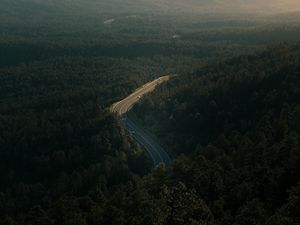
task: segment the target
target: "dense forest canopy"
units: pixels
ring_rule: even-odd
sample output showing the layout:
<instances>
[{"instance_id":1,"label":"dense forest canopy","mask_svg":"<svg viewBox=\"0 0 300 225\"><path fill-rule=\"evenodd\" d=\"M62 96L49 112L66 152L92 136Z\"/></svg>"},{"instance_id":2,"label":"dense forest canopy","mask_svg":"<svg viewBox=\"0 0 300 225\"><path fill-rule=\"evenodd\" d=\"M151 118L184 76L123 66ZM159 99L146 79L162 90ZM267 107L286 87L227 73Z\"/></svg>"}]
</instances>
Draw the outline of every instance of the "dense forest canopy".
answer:
<instances>
[{"instance_id":1,"label":"dense forest canopy","mask_svg":"<svg viewBox=\"0 0 300 225\"><path fill-rule=\"evenodd\" d=\"M299 220L300 150L299 146L300 106L300 94L299 65L300 49L299 45L291 46L281 45L254 56L244 56L206 66L198 72L177 77L175 81L153 93L134 110L135 117L140 118L140 122L163 140L168 149L175 155L180 155L174 163L167 180L174 182L182 182L190 188L195 189L208 205L216 221L211 224L297 224Z\"/></svg>"},{"instance_id":2,"label":"dense forest canopy","mask_svg":"<svg viewBox=\"0 0 300 225\"><path fill-rule=\"evenodd\" d=\"M171 0L0 0L0 225L97 225L102 224L135 225L144 224L167 225L197 224L220 225L293 225L299 223L300 167L299 133L300 121L299 108L300 34L299 3L295 0L264 0L260 1L236 0ZM107 110L111 104L125 97L141 85L162 74L180 74L160 87L134 107L129 116L159 139L174 158L172 165L167 168L163 165L152 170L150 158L125 129L121 121Z\"/></svg>"}]
</instances>

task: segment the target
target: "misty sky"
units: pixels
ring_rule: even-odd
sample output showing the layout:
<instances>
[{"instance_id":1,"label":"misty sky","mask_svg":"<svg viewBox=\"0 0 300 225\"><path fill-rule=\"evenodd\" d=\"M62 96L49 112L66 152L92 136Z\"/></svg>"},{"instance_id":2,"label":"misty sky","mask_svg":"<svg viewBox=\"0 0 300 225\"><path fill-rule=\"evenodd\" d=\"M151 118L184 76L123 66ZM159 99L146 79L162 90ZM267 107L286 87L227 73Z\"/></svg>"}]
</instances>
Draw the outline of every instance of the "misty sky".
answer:
<instances>
[{"instance_id":1,"label":"misty sky","mask_svg":"<svg viewBox=\"0 0 300 225\"><path fill-rule=\"evenodd\" d=\"M224 13L233 15L246 13L273 14L300 11L300 0L0 0L0 13L15 13L22 11L26 13L26 15L31 15L35 12L41 13L54 12L59 12L60 9L64 9L60 12L66 12L69 10L77 10L81 12L90 12L98 14L104 14L109 12L120 13L141 13L151 11L157 11L173 13L182 12L180 13L213 14Z\"/></svg>"},{"instance_id":2,"label":"misty sky","mask_svg":"<svg viewBox=\"0 0 300 225\"><path fill-rule=\"evenodd\" d=\"M268 13L266 14L273 13L287 12L296 11L300 11L300 0L153 0L154 4L156 3L163 5L163 3L168 4L168 6L173 5L177 5L177 7L182 7L188 9L190 8L195 11L200 11L204 10L220 12L238 12L240 9L240 12L248 12Z\"/></svg>"}]
</instances>

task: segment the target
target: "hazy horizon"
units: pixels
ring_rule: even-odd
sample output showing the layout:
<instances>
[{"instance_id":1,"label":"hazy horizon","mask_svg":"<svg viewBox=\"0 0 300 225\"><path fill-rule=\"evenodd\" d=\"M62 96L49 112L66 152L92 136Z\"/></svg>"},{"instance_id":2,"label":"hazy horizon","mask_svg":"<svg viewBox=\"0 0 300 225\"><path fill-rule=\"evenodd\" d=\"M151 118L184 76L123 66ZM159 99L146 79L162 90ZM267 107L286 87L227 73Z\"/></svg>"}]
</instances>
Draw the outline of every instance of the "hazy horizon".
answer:
<instances>
[{"instance_id":1,"label":"hazy horizon","mask_svg":"<svg viewBox=\"0 0 300 225\"><path fill-rule=\"evenodd\" d=\"M60 1L56 0L47 0L43 1L37 0L2 0L1 4L2 12L8 12L10 8L23 10L24 7L29 9L40 10L40 11L62 9L66 12L69 10L87 10L96 13L111 11L123 13L130 12L140 13L157 11L158 12L180 13L209 14L232 14L232 15L245 13L250 14L271 14L297 12L300 11L300 1L296 0L226 0L150 0L109 0L111 1L103 0L78 0L72 1L64 0Z\"/></svg>"}]
</instances>

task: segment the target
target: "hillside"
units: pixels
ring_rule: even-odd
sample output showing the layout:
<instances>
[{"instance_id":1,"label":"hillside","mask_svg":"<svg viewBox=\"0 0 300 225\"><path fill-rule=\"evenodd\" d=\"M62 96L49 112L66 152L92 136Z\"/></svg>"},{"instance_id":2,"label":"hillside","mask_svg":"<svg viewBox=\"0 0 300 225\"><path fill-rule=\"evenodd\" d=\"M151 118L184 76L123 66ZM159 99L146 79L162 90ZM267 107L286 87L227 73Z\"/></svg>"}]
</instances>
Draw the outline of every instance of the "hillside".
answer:
<instances>
[{"instance_id":1,"label":"hillside","mask_svg":"<svg viewBox=\"0 0 300 225\"><path fill-rule=\"evenodd\" d=\"M195 189L201 198L205 200L218 224L296 224L299 220L300 148L299 144L300 130L300 87L299 73L300 45L292 46L281 45L269 49L261 54L240 57L206 66L195 73L188 75L181 75L172 83L152 94L141 104L135 108L135 118L141 118L141 123L164 142L166 149L178 156L171 170L171 181L165 182L182 182L190 189Z\"/></svg>"},{"instance_id":2,"label":"hillside","mask_svg":"<svg viewBox=\"0 0 300 225\"><path fill-rule=\"evenodd\" d=\"M300 44L300 25L299 2L294 0L88 0L0 0L0 225L230 225L294 225L299 223L300 163L299 143L300 111ZM109 112L109 107L124 98L147 82L168 74L180 74L145 96L130 96L139 102L128 115L130 122L144 128L151 141L141 146L133 138L139 132L123 125L126 121ZM173 160L170 166L160 165L153 169L150 155L142 146L156 148L160 142Z\"/></svg>"},{"instance_id":3,"label":"hillside","mask_svg":"<svg viewBox=\"0 0 300 225\"><path fill-rule=\"evenodd\" d=\"M300 45L281 45L260 53L211 62L199 66L196 72L182 74L150 95L134 108L134 114L144 126L158 135L168 151L172 152L175 159L170 168L160 166L147 175L147 159L111 115L105 113L104 106L125 95L136 86L135 81L144 82L146 76L138 75L149 61L119 61L104 58L84 60L80 58L70 58L46 61L29 66L23 65L12 69L1 69L1 85L0 130L1 156L0 225L39 225L74 224L78 225L121 224L125 225L164 224L254 225L258 224L277 225L294 225L299 221L300 169L299 129L300 125L299 79ZM159 65L148 64L149 73L158 72ZM49 71L55 71L54 75L49 76ZM93 68L93 72L88 72L87 68ZM113 64L115 71L109 70Z\"/></svg>"}]
</instances>

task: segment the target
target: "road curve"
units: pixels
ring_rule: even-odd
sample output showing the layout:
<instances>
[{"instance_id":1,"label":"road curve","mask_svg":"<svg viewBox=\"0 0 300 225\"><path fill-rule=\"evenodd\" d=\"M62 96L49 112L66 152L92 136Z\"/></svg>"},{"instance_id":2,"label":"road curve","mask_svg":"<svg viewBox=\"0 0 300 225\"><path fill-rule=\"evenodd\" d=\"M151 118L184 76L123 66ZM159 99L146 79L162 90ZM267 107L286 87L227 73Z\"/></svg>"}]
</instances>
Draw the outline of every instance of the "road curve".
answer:
<instances>
[{"instance_id":1,"label":"road curve","mask_svg":"<svg viewBox=\"0 0 300 225\"><path fill-rule=\"evenodd\" d=\"M163 76L156 79L152 81L145 84L139 88L127 97L124 99L120 101L115 103L110 107L110 111L114 113L116 113L120 116L122 115L131 109L132 106L139 101L142 96L148 93L153 91L156 87L158 85L164 82L169 80L172 77L168 75L169 76Z\"/></svg>"},{"instance_id":2,"label":"road curve","mask_svg":"<svg viewBox=\"0 0 300 225\"><path fill-rule=\"evenodd\" d=\"M143 129L138 126L130 119L126 113L146 94L153 91L156 87L164 82L168 81L172 77L168 75L169 76L163 76L145 84L136 90L134 92L124 99L115 103L110 107L110 111L117 114L121 118L126 130L130 132L137 142L143 147L150 157L153 163L154 167L162 163L169 166L171 162L171 158L167 152L163 148L160 144L148 135Z\"/></svg>"}]
</instances>

